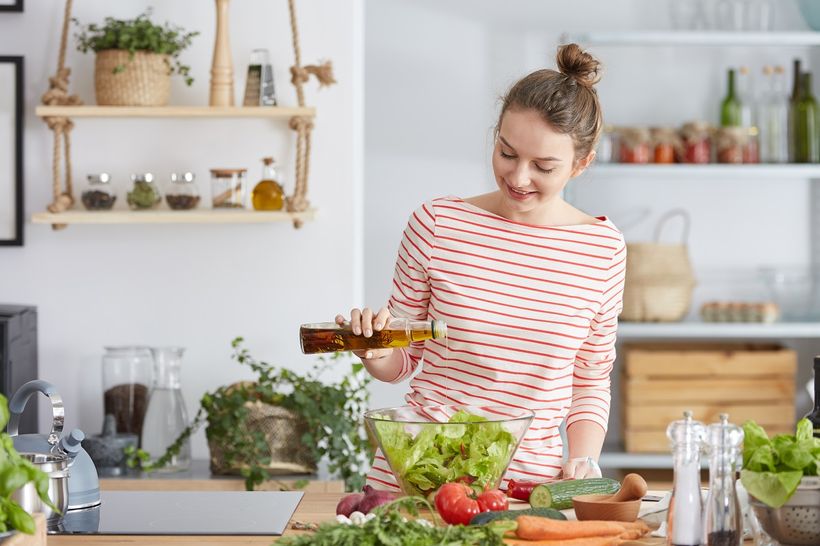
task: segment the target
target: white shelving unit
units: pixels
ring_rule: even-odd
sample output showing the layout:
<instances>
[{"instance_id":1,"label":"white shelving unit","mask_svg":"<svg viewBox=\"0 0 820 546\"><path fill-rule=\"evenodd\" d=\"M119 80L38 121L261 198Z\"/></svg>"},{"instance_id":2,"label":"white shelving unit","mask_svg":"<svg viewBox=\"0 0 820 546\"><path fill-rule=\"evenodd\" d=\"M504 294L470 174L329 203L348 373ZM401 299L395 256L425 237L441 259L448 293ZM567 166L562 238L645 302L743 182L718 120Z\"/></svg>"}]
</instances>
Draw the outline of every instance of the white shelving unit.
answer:
<instances>
[{"instance_id":1,"label":"white shelving unit","mask_svg":"<svg viewBox=\"0 0 820 546\"><path fill-rule=\"evenodd\" d=\"M622 341L664 339L712 339L716 340L729 339L805 339L820 338L820 323L810 322L778 322L770 324L754 323L718 323L696 322L664 323L646 323L620 322L618 329L618 338Z\"/></svg>"},{"instance_id":2,"label":"white shelving unit","mask_svg":"<svg viewBox=\"0 0 820 546\"><path fill-rule=\"evenodd\" d=\"M716 46L720 47L733 46L761 47L778 46L784 47L789 46L799 47L820 45L820 32L805 31L761 32L688 31L599 31L584 33L575 33L570 35L571 40L589 46L603 45L643 47L648 46Z\"/></svg>"},{"instance_id":3,"label":"white shelving unit","mask_svg":"<svg viewBox=\"0 0 820 546\"><path fill-rule=\"evenodd\" d=\"M598 163L591 166L585 176L621 176L625 177L680 178L696 179L713 178L784 180L802 180L814 178L820 178L820 164L769 164L747 165L710 164L700 165L678 164L665 165L661 164L614 164Z\"/></svg>"}]
</instances>

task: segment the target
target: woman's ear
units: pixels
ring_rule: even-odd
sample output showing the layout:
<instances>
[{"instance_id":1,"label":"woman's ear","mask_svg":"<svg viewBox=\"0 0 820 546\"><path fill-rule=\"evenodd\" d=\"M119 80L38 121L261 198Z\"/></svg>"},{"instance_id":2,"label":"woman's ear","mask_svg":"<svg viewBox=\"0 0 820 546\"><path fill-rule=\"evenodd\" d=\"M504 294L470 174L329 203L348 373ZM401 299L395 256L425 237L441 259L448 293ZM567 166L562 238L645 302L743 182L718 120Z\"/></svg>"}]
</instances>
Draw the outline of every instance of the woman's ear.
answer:
<instances>
[{"instance_id":1,"label":"woman's ear","mask_svg":"<svg viewBox=\"0 0 820 546\"><path fill-rule=\"evenodd\" d=\"M594 159L596 155L596 150L591 150L587 156L576 161L571 174L571 178L577 177L585 171L587 167L591 164Z\"/></svg>"}]
</instances>

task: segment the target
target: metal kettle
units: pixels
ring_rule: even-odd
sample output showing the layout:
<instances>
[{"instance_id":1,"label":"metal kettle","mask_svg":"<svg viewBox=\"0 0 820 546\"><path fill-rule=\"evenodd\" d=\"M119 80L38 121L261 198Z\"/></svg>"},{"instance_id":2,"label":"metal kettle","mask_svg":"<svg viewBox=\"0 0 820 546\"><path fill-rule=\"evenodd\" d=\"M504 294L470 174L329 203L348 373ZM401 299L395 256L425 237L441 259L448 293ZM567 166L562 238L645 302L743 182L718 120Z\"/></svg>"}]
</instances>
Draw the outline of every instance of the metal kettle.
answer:
<instances>
[{"instance_id":1,"label":"metal kettle","mask_svg":"<svg viewBox=\"0 0 820 546\"><path fill-rule=\"evenodd\" d=\"M12 437L15 449L19 452L62 455L69 457L68 500L68 511L86 509L100 504L99 480L96 468L90 457L80 444L86 435L79 429L73 429L67 434L62 434L65 415L62 399L54 386L46 381L34 380L23 384L14 394L9 403L10 416L7 428L8 434ZM53 418L51 431L47 434L18 434L19 421L28 400L35 393L42 393L51 400Z\"/></svg>"}]
</instances>

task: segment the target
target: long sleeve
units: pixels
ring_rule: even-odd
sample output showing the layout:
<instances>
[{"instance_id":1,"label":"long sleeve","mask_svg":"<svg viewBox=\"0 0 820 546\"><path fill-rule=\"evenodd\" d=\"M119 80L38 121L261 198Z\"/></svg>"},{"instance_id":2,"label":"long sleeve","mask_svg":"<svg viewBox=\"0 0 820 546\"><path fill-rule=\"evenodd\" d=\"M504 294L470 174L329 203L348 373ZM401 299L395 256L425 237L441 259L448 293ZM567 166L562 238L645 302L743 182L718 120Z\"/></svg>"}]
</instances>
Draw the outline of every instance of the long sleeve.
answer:
<instances>
[{"instance_id":1,"label":"long sleeve","mask_svg":"<svg viewBox=\"0 0 820 546\"><path fill-rule=\"evenodd\" d=\"M430 295L430 288L427 268L435 245L435 216L432 203L428 202L417 209L411 216L405 229L399 249L394 275L391 296L388 303L388 309L394 317L404 317L414 320L427 320ZM418 342L400 350L402 357L402 370L393 382L399 382L412 375L418 366L423 352L424 342Z\"/></svg>"},{"instance_id":2,"label":"long sleeve","mask_svg":"<svg viewBox=\"0 0 820 546\"><path fill-rule=\"evenodd\" d=\"M612 258L603 289L600 309L592 321L589 334L576 355L573 374L572 401L566 421L568 428L577 421L588 420L596 423L607 431L611 395L610 390L610 376L616 356L615 346L618 317L622 309L626 256L625 245L622 240Z\"/></svg>"}]
</instances>

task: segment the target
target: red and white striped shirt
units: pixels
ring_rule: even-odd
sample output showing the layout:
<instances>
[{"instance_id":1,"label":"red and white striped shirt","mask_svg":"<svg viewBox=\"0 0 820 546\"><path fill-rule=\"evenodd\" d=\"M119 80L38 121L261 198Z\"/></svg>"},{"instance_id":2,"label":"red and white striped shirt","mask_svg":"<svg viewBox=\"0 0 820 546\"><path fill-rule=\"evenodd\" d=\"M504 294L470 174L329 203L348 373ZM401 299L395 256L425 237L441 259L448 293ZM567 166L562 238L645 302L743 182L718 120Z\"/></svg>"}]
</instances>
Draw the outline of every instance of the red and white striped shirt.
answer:
<instances>
[{"instance_id":1,"label":"red and white striped shirt","mask_svg":"<svg viewBox=\"0 0 820 546\"><path fill-rule=\"evenodd\" d=\"M449 337L414 344L402 350L403 366L396 382L406 379L421 366L419 373L411 380L406 400L411 405L493 405L532 409L536 414L503 479L536 480L554 478L561 470L562 442L558 427L566 419L568 427L579 421L590 420L606 430L610 403L610 373L614 364L617 318L622 306L626 254L623 236L605 216L596 223L550 227L516 223L451 196L424 203L410 218L399 249L389 307L391 314L418 320L445 320ZM378 453L367 481L375 487L398 487L382 454Z\"/></svg>"}]
</instances>

